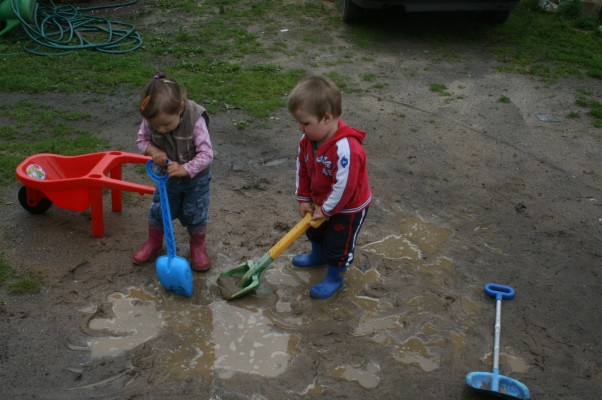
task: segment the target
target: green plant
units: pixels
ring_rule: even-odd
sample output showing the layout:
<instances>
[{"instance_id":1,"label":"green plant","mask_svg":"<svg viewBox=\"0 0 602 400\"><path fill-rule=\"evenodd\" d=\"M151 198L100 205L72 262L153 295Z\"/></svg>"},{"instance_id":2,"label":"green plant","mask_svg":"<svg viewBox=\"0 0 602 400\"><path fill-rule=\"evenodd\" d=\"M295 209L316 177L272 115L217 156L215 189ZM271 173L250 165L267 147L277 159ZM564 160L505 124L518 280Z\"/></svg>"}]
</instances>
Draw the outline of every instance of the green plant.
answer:
<instances>
[{"instance_id":1,"label":"green plant","mask_svg":"<svg viewBox=\"0 0 602 400\"><path fill-rule=\"evenodd\" d=\"M42 289L44 281L42 274L28 270L23 274L18 274L6 261L3 253L0 253L0 286L7 285L10 293L18 295L21 294L33 294L37 293Z\"/></svg>"},{"instance_id":2,"label":"green plant","mask_svg":"<svg viewBox=\"0 0 602 400\"><path fill-rule=\"evenodd\" d=\"M582 94L576 98L575 103L580 107L589 109L588 114L593 118L592 125L599 128L602 127L602 102L596 99L585 95L586 91L577 91Z\"/></svg>"},{"instance_id":3,"label":"green plant","mask_svg":"<svg viewBox=\"0 0 602 400\"><path fill-rule=\"evenodd\" d=\"M274 110L284 106L284 96L307 71L283 67L275 61L293 53L307 54L309 46L322 53L340 52L336 58L308 59L302 68L317 68L361 61L370 62L374 55L357 56L356 47L379 47L398 42L401 36L419 44L434 63L442 59L461 62L461 52L455 50L461 46L489 50L501 61L499 69L506 72L532 74L549 82L566 75L602 77L602 35L595 26L585 24L571 8L556 14L542 12L537 6L537 0L523 0L504 25L488 25L479 20L452 20L426 28L424 24L410 19L401 24L394 20L374 26L358 25L352 31L342 31L350 42L350 50L339 45L341 30L338 4L318 0L307 0L291 6L290 2L278 0L208 0L201 2L190 0L152 0L133 16L153 17L156 22L144 27L144 45L139 50L117 56L108 56L99 52L79 51L60 57L42 57L23 53L23 39L0 41L0 67L3 72L0 92L44 92L112 94L117 90L128 92L137 91L158 67L187 88L190 97L206 105L210 113L216 113L229 107L240 108L256 121L271 115ZM348 92L362 90L358 80L374 81L374 74L368 73L354 79L336 72L331 72L340 88ZM405 77L412 78L418 74L417 69L405 67L401 72ZM302 40L303 44L296 49L289 45L289 36ZM10 136L20 133L3 127L2 134ZM371 90L382 89L382 85L372 85ZM442 95L449 95L446 91L434 89ZM176 11L167 13L160 10Z\"/></svg>"},{"instance_id":4,"label":"green plant","mask_svg":"<svg viewBox=\"0 0 602 400\"><path fill-rule=\"evenodd\" d=\"M238 120L237 122L236 120L234 124L238 130L242 130L248 126L249 122L245 120Z\"/></svg>"},{"instance_id":5,"label":"green plant","mask_svg":"<svg viewBox=\"0 0 602 400\"><path fill-rule=\"evenodd\" d=\"M17 279L9 284L9 290L11 294L19 295L22 294L34 294L40 292L43 286L44 282L42 274L37 272L30 271L28 270L25 274L25 276Z\"/></svg>"},{"instance_id":6,"label":"green plant","mask_svg":"<svg viewBox=\"0 0 602 400\"><path fill-rule=\"evenodd\" d=\"M566 2L570 5L558 13L548 13L541 11L537 5L537 0L524 0L517 10L513 11L508 22L492 30L491 34L496 36L495 54L505 62L500 70L531 74L539 76L548 81L553 81L562 76L581 76L585 74L602 79L602 44L600 40L600 34L597 30L599 24L586 24L584 19L580 17L578 2Z\"/></svg>"},{"instance_id":7,"label":"green plant","mask_svg":"<svg viewBox=\"0 0 602 400\"><path fill-rule=\"evenodd\" d=\"M575 119L579 118L580 114L579 112L576 112L572 111L574 112L569 112L566 116L566 118L571 119Z\"/></svg>"},{"instance_id":8,"label":"green plant","mask_svg":"<svg viewBox=\"0 0 602 400\"><path fill-rule=\"evenodd\" d=\"M507 104L511 103L511 99L508 97L504 95L499 97L498 102L502 103Z\"/></svg>"},{"instance_id":9,"label":"green plant","mask_svg":"<svg viewBox=\"0 0 602 400\"><path fill-rule=\"evenodd\" d=\"M450 95L447 91L447 86L441 83L434 83L430 85L430 91L437 93L440 95L444 96L448 96Z\"/></svg>"},{"instance_id":10,"label":"green plant","mask_svg":"<svg viewBox=\"0 0 602 400\"><path fill-rule=\"evenodd\" d=\"M362 75L362 80L368 82L372 82L376 79L376 75L372 73L367 73Z\"/></svg>"}]
</instances>

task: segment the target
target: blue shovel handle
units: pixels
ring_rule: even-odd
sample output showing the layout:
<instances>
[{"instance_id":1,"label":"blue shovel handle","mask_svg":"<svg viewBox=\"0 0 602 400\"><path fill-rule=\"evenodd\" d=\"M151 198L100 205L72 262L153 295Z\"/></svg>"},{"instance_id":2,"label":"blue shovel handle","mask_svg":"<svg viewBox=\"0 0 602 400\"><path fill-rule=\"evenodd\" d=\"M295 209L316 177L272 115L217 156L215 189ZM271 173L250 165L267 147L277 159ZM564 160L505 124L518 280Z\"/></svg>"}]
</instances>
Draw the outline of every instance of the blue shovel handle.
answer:
<instances>
[{"instance_id":1,"label":"blue shovel handle","mask_svg":"<svg viewBox=\"0 0 602 400\"><path fill-rule=\"evenodd\" d=\"M493 283L489 283L484 286L484 291L487 295L496 299L497 300L509 300L515 298L515 292L513 288L509 286L498 284Z\"/></svg>"},{"instance_id":2,"label":"blue shovel handle","mask_svg":"<svg viewBox=\"0 0 602 400\"><path fill-rule=\"evenodd\" d=\"M166 182L168 178L168 174L166 173L159 175L153 169L154 164L153 160L149 160L146 164L146 171L153 181L157 183L160 196L160 200L165 238L168 256L170 259L176 256L176 247L172 221L166 186ZM168 159L167 163L169 163Z\"/></svg>"}]
</instances>

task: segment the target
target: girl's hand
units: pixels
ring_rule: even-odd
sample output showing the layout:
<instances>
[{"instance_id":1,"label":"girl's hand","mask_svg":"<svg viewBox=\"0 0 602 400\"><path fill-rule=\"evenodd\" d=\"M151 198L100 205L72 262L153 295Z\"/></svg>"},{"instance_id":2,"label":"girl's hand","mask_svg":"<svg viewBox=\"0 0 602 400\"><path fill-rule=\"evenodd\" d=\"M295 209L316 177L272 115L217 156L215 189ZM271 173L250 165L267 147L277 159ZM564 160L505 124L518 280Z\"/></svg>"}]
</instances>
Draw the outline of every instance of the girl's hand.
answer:
<instances>
[{"instance_id":1,"label":"girl's hand","mask_svg":"<svg viewBox=\"0 0 602 400\"><path fill-rule=\"evenodd\" d=\"M169 177L186 177L188 176L188 172L186 171L182 165L174 161L170 161L168 164L167 168L167 172Z\"/></svg>"},{"instance_id":2,"label":"girl's hand","mask_svg":"<svg viewBox=\"0 0 602 400\"><path fill-rule=\"evenodd\" d=\"M168 159L167 156L166 152L163 151L158 149L154 149L151 151L147 150L147 153L152 157L154 164L158 165L159 166L164 167Z\"/></svg>"}]
</instances>

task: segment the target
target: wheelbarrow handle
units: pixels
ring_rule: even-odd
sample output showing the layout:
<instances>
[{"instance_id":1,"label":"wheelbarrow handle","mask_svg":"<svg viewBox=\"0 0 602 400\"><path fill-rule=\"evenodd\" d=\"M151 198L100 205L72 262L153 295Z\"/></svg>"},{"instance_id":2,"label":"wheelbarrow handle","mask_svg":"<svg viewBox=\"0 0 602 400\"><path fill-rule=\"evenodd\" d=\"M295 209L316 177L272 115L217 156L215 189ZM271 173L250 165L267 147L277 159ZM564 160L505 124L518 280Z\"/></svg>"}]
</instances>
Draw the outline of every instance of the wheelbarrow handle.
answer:
<instances>
[{"instance_id":1,"label":"wheelbarrow handle","mask_svg":"<svg viewBox=\"0 0 602 400\"><path fill-rule=\"evenodd\" d=\"M283 251L284 251L297 239L310 227L317 228L324 222L325 218L323 218L316 220L312 220L312 214L308 212L303 219L302 219L284 236L268 251L270 257L273 260L280 256Z\"/></svg>"}]
</instances>

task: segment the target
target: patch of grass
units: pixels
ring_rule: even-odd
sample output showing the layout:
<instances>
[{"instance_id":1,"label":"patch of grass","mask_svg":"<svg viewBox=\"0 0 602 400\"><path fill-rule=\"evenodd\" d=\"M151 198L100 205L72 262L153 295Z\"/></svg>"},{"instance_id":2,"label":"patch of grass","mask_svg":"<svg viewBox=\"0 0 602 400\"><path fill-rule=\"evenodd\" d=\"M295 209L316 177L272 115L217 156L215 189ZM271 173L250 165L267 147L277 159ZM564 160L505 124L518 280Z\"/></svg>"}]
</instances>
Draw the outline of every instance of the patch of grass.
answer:
<instances>
[{"instance_id":1,"label":"patch of grass","mask_svg":"<svg viewBox=\"0 0 602 400\"><path fill-rule=\"evenodd\" d=\"M84 131L76 127L76 121L90 119L90 114L58 109L51 106L27 100L23 100L7 106L0 107L4 123L0 125L0 141L3 151L0 152L0 185L5 185L15 182L15 170L18 164L25 158L33 154L48 152L65 155L73 155L101 151L108 148L108 142L95 136L93 132Z\"/></svg>"},{"instance_id":2,"label":"patch of grass","mask_svg":"<svg viewBox=\"0 0 602 400\"><path fill-rule=\"evenodd\" d=\"M439 83L434 83L429 86L430 91L437 93L442 96L447 96L451 95L447 92L447 87L445 84Z\"/></svg>"},{"instance_id":3,"label":"patch of grass","mask_svg":"<svg viewBox=\"0 0 602 400\"><path fill-rule=\"evenodd\" d=\"M511 103L511 99L507 96L503 95L498 99L498 102L502 103L507 104Z\"/></svg>"},{"instance_id":4,"label":"patch of grass","mask_svg":"<svg viewBox=\"0 0 602 400\"><path fill-rule=\"evenodd\" d=\"M376 78L376 74L372 73L367 73L362 75L362 80L368 82L373 82Z\"/></svg>"},{"instance_id":5,"label":"patch of grass","mask_svg":"<svg viewBox=\"0 0 602 400\"><path fill-rule=\"evenodd\" d=\"M598 128L602 128L602 102L597 99L585 94L587 91L578 91L579 94L575 101L576 105L589 110L588 113L593 119L592 122L593 126ZM586 93L591 93L590 91Z\"/></svg>"},{"instance_id":6,"label":"patch of grass","mask_svg":"<svg viewBox=\"0 0 602 400\"><path fill-rule=\"evenodd\" d=\"M566 116L567 119L576 119L580 117L580 113L578 112L572 111L574 112L569 112Z\"/></svg>"},{"instance_id":7,"label":"patch of grass","mask_svg":"<svg viewBox=\"0 0 602 400\"><path fill-rule=\"evenodd\" d=\"M283 69L269 61L294 52L304 54L310 46L326 54L331 54L341 27L339 3L320 0L307 0L300 2L266 0L148 0L133 17L138 18L152 14L156 21L142 32L144 44L139 50L119 55L111 55L90 51L79 51L60 57L39 57L24 52L22 47L28 37L13 33L0 42L0 68L3 72L0 92L44 92L113 94L116 90L137 92L156 68L160 68L187 88L190 97L206 106L212 114L228 108L241 108L256 120L271 115L273 110L285 106L285 95L306 72L302 69ZM426 21L415 16L398 18L376 24L356 24L348 33L353 46L381 48L402 38L410 40L431 53L434 63L441 58L460 61L459 50L462 46L493 52L501 62L502 71L535 75L549 81L568 75L602 78L602 35L592 21L581 18L574 8L555 14L544 12L537 7L537 0L523 0L506 23L498 25L483 24L482 19L468 20L443 19L440 24L436 19ZM308 60L302 68L314 68L354 62L357 56L355 51L349 51L338 59ZM357 80L342 76L336 81L345 92L360 91ZM0 126L0 133L10 138L20 133ZM303 40L299 48L289 48L289 37ZM406 68L402 73L408 77L414 77L418 72ZM358 79L372 82L374 78L366 74ZM362 56L363 61L369 61L374 56ZM437 93L448 95L444 90Z\"/></svg>"},{"instance_id":8,"label":"patch of grass","mask_svg":"<svg viewBox=\"0 0 602 400\"><path fill-rule=\"evenodd\" d=\"M579 12L572 9L567 9L557 13L550 13L540 10L537 4L537 0L523 0L518 9L512 12L510 19L504 24L491 30L488 36L495 35L495 54L505 62L502 70L539 76L549 81L553 81L562 76L580 76L587 75L598 78L602 78L602 35L597 31L598 24L595 20L587 23L587 19L580 17ZM579 6L578 2L574 2L575 7Z\"/></svg>"},{"instance_id":9,"label":"patch of grass","mask_svg":"<svg viewBox=\"0 0 602 400\"><path fill-rule=\"evenodd\" d=\"M18 295L21 294L33 294L37 293L42 289L44 282L42 274L27 270L21 277L4 259L4 254L0 253L0 286L7 285L10 293Z\"/></svg>"},{"instance_id":10,"label":"patch of grass","mask_svg":"<svg viewBox=\"0 0 602 400\"><path fill-rule=\"evenodd\" d=\"M508 72L535 75L551 83L562 76L583 76L588 75L595 78L602 78L602 32L598 32L599 20L582 18L579 11L580 1L570 2L571 6L558 13L545 12L537 6L537 0L523 0L517 9L511 12L509 20L502 24L488 24L483 22L482 18L453 18L419 17L415 15L395 15L383 23L373 24L359 24L355 26L352 33L355 44L363 48L380 47L393 43L401 37L417 42L431 53L435 59L441 56L446 59L461 61L456 51L447 50L450 45L481 49L489 49L502 63L499 69Z\"/></svg>"},{"instance_id":11,"label":"patch of grass","mask_svg":"<svg viewBox=\"0 0 602 400\"><path fill-rule=\"evenodd\" d=\"M594 118L598 119L601 119L602 121L602 108L595 108L591 110L590 109L590 113Z\"/></svg>"},{"instance_id":12,"label":"patch of grass","mask_svg":"<svg viewBox=\"0 0 602 400\"><path fill-rule=\"evenodd\" d=\"M9 284L9 292L16 295L25 294L36 294L42 290L44 283L43 274L31 271L27 271L24 276L14 281Z\"/></svg>"},{"instance_id":13,"label":"patch of grass","mask_svg":"<svg viewBox=\"0 0 602 400\"><path fill-rule=\"evenodd\" d=\"M116 56L90 51L77 51L65 56L47 57L34 56L24 52L21 47L28 38L24 36L12 36L13 41L0 41L0 65L3 75L0 91L8 92L15 91L38 93L50 91L67 93L84 92L110 94L116 89L139 90L157 67L185 86L191 97L201 103L208 102L207 107L212 114L223 108L234 107L243 109L254 117L266 117L275 109L284 106L284 95L306 73L301 70L284 70L268 63L258 65L247 58L268 60L267 53L289 51L285 35L295 35L310 43L321 42L335 16L331 14L335 7L320 0L307 0L292 7L288 2L269 0L208 0L201 3L191 0L154 0L139 9L138 16L151 13L148 9L169 9L170 13L156 14L157 22L143 31L144 46L138 50ZM323 27L318 32L305 22L317 20L324 22ZM288 21L289 32L282 34L283 21ZM254 29L261 20L261 31Z\"/></svg>"},{"instance_id":14,"label":"patch of grass","mask_svg":"<svg viewBox=\"0 0 602 400\"><path fill-rule=\"evenodd\" d=\"M15 272L13 268L9 265L7 263L4 259L4 255L0 253L0 285L2 285L15 275Z\"/></svg>"}]
</instances>

